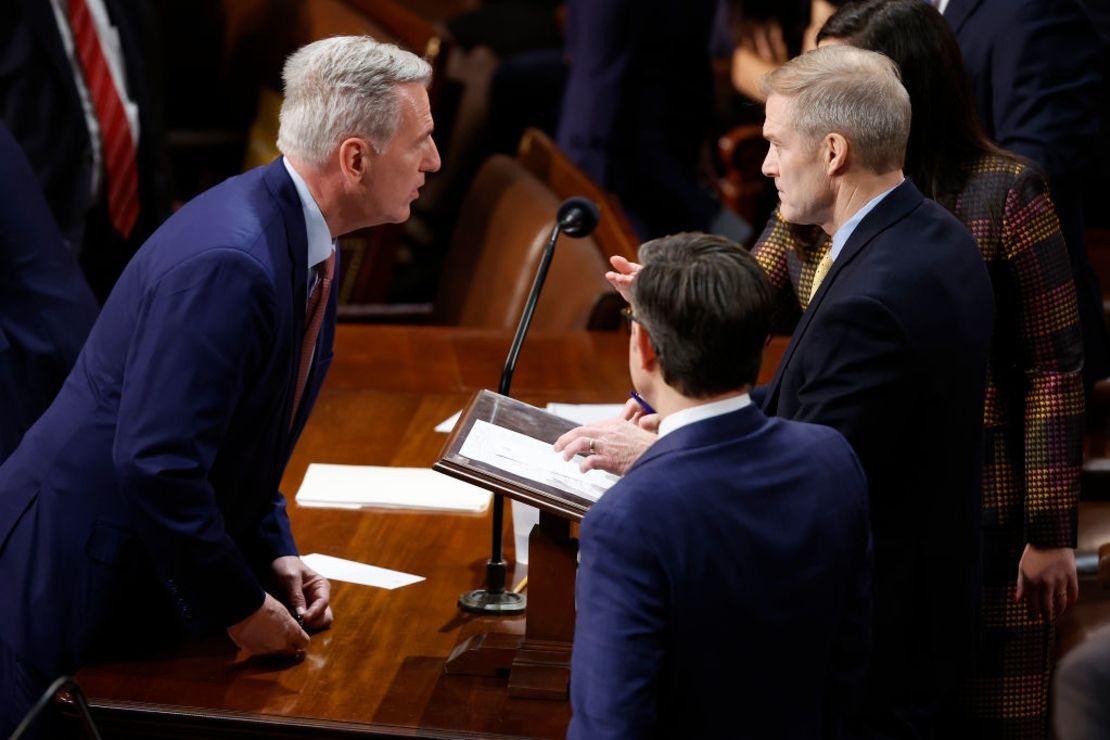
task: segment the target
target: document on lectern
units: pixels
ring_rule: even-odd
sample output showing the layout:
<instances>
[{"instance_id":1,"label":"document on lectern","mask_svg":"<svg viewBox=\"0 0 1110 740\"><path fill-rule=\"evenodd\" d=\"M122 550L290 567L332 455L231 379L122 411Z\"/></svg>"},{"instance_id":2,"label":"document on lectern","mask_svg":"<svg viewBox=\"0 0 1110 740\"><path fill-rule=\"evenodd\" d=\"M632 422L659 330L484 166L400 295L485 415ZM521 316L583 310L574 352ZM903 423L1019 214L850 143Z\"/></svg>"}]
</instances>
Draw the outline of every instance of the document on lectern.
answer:
<instances>
[{"instance_id":1,"label":"document on lectern","mask_svg":"<svg viewBox=\"0 0 1110 740\"><path fill-rule=\"evenodd\" d=\"M581 519L585 511L620 478L602 471L580 472L578 458L566 461L551 448L554 441L565 432L575 427L574 423L514 399L483 390L475 395L463 413L434 468L441 472L571 519Z\"/></svg>"},{"instance_id":2,"label":"document on lectern","mask_svg":"<svg viewBox=\"0 0 1110 740\"><path fill-rule=\"evenodd\" d=\"M533 481L565 489L591 501L596 501L618 479L614 476L601 470L580 471L578 459L564 460L562 455L553 450L552 444L503 427L499 427L479 419L475 421L460 450L461 456L487 463Z\"/></svg>"}]
</instances>

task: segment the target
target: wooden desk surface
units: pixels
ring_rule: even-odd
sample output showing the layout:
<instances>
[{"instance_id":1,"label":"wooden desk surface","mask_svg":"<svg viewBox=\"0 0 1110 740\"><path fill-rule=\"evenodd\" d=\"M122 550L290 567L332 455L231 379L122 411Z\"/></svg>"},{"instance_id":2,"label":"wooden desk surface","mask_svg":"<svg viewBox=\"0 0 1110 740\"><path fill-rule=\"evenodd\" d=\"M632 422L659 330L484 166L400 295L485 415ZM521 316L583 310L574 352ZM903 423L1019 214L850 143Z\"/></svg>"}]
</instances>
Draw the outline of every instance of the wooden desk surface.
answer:
<instances>
[{"instance_id":1,"label":"wooden desk surface","mask_svg":"<svg viewBox=\"0 0 1110 740\"><path fill-rule=\"evenodd\" d=\"M110 737L509 737L562 738L570 715L569 703L508 698L505 679L444 675L443 663L459 639L484 630L523 631L523 618L487 618L464 614L455 607L459 593L482 586L489 551L490 515L417 514L383 510L350 511L300 508L292 500L310 462L430 467L447 437L432 427L462 407L476 389L496 386L511 337L502 332L424 327L341 325L337 337L336 356L314 412L282 480L295 535L302 553L320 552L426 576L425 582L389 591L333 581L334 628L314 636L303 661L295 664L243 660L224 636L188 644L158 658L96 665L82 670L77 678L88 695L101 728ZM524 346L513 383L513 396L539 406L549 401L620 402L628 396L627 341L625 333L580 333L561 335L532 334ZM784 343L772 346L764 376L769 377ZM506 558L512 560L512 536L506 531ZM514 583L524 572L510 573Z\"/></svg>"}]
</instances>

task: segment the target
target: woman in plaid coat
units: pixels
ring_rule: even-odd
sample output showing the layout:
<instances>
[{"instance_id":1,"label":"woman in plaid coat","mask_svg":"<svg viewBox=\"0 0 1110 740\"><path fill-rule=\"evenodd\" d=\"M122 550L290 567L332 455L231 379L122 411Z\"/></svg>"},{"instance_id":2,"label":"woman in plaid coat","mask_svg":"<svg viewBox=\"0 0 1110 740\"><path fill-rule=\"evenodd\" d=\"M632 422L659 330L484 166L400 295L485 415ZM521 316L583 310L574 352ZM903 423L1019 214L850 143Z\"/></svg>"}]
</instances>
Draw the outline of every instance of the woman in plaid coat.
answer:
<instances>
[{"instance_id":1,"label":"woman in plaid coat","mask_svg":"<svg viewBox=\"0 0 1110 740\"><path fill-rule=\"evenodd\" d=\"M988 142L977 122L959 47L949 26L932 6L919 0L866 0L843 7L824 25L818 40L850 44L884 53L898 63L914 109L905 170L923 192L945 206L971 230L992 275L996 301L995 325L984 412L983 518L984 538L980 636L975 670L961 691L960 707L969 738L1045 738L1054 621L1077 596L1074 554L1083 429L1082 346L1075 291L1065 245L1045 180L1034 168ZM805 308L817 263L829 247L830 239L821 231L786 224L776 211L753 251L775 285Z\"/></svg>"}]
</instances>

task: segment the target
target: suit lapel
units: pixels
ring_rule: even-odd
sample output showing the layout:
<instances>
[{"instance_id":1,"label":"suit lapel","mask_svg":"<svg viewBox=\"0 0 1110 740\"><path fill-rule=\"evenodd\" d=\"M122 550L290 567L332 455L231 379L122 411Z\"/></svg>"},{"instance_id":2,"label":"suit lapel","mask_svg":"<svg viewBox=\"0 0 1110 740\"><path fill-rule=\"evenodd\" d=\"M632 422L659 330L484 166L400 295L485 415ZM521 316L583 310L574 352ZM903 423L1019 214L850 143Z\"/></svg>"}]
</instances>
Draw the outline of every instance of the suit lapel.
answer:
<instances>
[{"instance_id":1,"label":"suit lapel","mask_svg":"<svg viewBox=\"0 0 1110 740\"><path fill-rule=\"evenodd\" d=\"M945 18L956 33L958 33L963 25L976 9L981 4L982 0L951 0L944 13Z\"/></svg>"},{"instance_id":2,"label":"suit lapel","mask_svg":"<svg viewBox=\"0 0 1110 740\"><path fill-rule=\"evenodd\" d=\"M291 325L287 331L292 350L288 372L289 384L288 405L282 418L290 419L294 411L291 407L294 398L299 368L300 352L304 339L307 298L307 234L302 205L293 182L285 168L282 159L278 159L263 168L263 177L269 190L277 203L282 216L286 238L285 250L288 262L291 266L288 289L291 297Z\"/></svg>"},{"instance_id":3,"label":"suit lapel","mask_svg":"<svg viewBox=\"0 0 1110 740\"><path fill-rule=\"evenodd\" d=\"M845 244L799 321L768 390L763 408L768 414L776 414L779 393L783 376L814 317L819 310L824 298L833 287L839 274L851 264L875 237L903 218L923 201L923 197L910 180L906 179L880 202L875 207L858 225Z\"/></svg>"}]
</instances>

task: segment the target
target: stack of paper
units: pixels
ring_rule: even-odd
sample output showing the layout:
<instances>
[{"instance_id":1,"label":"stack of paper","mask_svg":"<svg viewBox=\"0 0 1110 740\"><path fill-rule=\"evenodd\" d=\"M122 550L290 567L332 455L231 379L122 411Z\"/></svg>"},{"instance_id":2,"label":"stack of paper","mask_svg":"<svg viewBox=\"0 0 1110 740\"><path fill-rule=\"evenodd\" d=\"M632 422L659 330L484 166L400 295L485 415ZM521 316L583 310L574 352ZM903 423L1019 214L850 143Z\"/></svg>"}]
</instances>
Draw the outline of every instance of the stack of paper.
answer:
<instances>
[{"instance_id":1,"label":"stack of paper","mask_svg":"<svg viewBox=\"0 0 1110 740\"><path fill-rule=\"evenodd\" d=\"M310 464L296 498L298 504L305 507L358 508L398 508L466 512L482 512L488 507L491 495L489 491L425 468L413 468L319 464Z\"/></svg>"},{"instance_id":2,"label":"stack of paper","mask_svg":"<svg viewBox=\"0 0 1110 740\"><path fill-rule=\"evenodd\" d=\"M607 472L596 469L581 473L578 459L564 460L562 454L555 452L551 444L503 427L494 425L479 419L473 425L459 452L463 457L483 462L528 480L546 484L575 494L591 501L597 501L619 478Z\"/></svg>"},{"instance_id":3,"label":"stack of paper","mask_svg":"<svg viewBox=\"0 0 1110 740\"><path fill-rule=\"evenodd\" d=\"M545 410L550 413L565 419L584 425L599 421L610 419L621 415L625 404L576 404L552 402L547 404ZM448 433L453 430L461 414L460 410L434 427L437 432Z\"/></svg>"}]
</instances>

